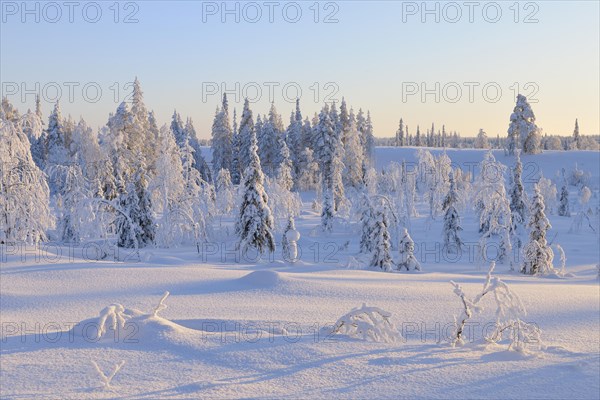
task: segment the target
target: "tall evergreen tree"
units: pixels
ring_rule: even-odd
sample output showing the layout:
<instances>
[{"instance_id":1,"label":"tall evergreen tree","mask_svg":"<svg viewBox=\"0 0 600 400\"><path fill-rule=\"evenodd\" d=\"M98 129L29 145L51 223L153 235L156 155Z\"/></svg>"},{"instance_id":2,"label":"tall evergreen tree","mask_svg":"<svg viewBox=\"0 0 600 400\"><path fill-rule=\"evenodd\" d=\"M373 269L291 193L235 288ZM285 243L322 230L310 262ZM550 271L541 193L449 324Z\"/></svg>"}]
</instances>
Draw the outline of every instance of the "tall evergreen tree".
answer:
<instances>
[{"instance_id":1,"label":"tall evergreen tree","mask_svg":"<svg viewBox=\"0 0 600 400\"><path fill-rule=\"evenodd\" d=\"M247 97L245 100L241 118L239 127L240 145L240 157L239 155L240 168L243 173L243 169L250 164L251 158L250 149L252 145L252 137L256 138L255 126L251 109L250 109Z\"/></svg>"},{"instance_id":2,"label":"tall evergreen tree","mask_svg":"<svg viewBox=\"0 0 600 400\"><path fill-rule=\"evenodd\" d=\"M229 115L227 98L226 94L224 94L221 108L217 110L212 127L212 139L213 169L213 175L216 177L221 169L225 169L230 170L232 162L232 157L233 139L231 126L229 120Z\"/></svg>"},{"instance_id":3,"label":"tall evergreen tree","mask_svg":"<svg viewBox=\"0 0 600 400\"><path fill-rule=\"evenodd\" d=\"M459 232L463 230L460 224L460 218L456 206L458 202L458 194L457 194L454 180L454 176L451 171L449 177L450 187L448 193L443 201L442 208L445 213L444 219L443 230L444 244L448 252L452 252L456 250L460 251L463 243L459 236Z\"/></svg>"},{"instance_id":4,"label":"tall evergreen tree","mask_svg":"<svg viewBox=\"0 0 600 400\"><path fill-rule=\"evenodd\" d=\"M266 249L270 252L275 251L275 243L272 231L273 231L274 221L268 203L268 197L263 187L264 178L259 157L256 136L254 130L250 128L250 124L252 116L246 102L242 118L244 130L250 137L249 160L243 176L243 191L242 200L239 209L239 216L236 225L236 231L239 235L240 247L243 252L251 248L255 248L261 255Z\"/></svg>"},{"instance_id":5,"label":"tall evergreen tree","mask_svg":"<svg viewBox=\"0 0 600 400\"><path fill-rule=\"evenodd\" d=\"M521 149L526 154L535 154L541 152L540 144L541 140L538 128L535 123L535 116L525 96L518 94L516 105L510 118L510 124L508 130L508 152L511 156L515 154L516 149Z\"/></svg>"},{"instance_id":6,"label":"tall evergreen tree","mask_svg":"<svg viewBox=\"0 0 600 400\"><path fill-rule=\"evenodd\" d=\"M581 143L581 139L580 135L579 130L578 120L576 119L575 123L575 127L573 133L573 145L574 149L582 149Z\"/></svg>"},{"instance_id":7,"label":"tall evergreen tree","mask_svg":"<svg viewBox=\"0 0 600 400\"><path fill-rule=\"evenodd\" d=\"M372 235L373 245L373 249L371 262L371 266L380 268L385 271L391 271L393 266L393 261L391 255L391 251L390 236L388 228L389 224L385 213L380 207L375 213Z\"/></svg>"},{"instance_id":8,"label":"tall evergreen tree","mask_svg":"<svg viewBox=\"0 0 600 400\"><path fill-rule=\"evenodd\" d=\"M404 125L402 117L399 122L399 127L396 133L396 141L395 145L399 147L407 145L406 144L405 140Z\"/></svg>"},{"instance_id":9,"label":"tall evergreen tree","mask_svg":"<svg viewBox=\"0 0 600 400\"><path fill-rule=\"evenodd\" d=\"M544 199L536 183L534 186L534 193L530 209L530 217L528 225L530 230L528 243L523 250L523 263L521 271L522 273L534 275L534 274L545 273L552 269L552 263L554 255L552 250L546 239L547 231L552 227L544 212L545 208Z\"/></svg>"}]
</instances>

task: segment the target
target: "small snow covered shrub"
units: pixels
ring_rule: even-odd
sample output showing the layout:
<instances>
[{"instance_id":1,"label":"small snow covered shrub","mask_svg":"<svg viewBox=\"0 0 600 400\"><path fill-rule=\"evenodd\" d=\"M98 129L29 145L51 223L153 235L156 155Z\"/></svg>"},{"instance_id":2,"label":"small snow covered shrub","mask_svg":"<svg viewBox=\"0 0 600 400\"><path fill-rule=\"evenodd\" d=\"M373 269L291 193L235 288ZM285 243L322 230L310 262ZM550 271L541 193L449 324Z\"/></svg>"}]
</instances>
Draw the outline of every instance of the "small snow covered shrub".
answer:
<instances>
[{"instance_id":1,"label":"small snow covered shrub","mask_svg":"<svg viewBox=\"0 0 600 400\"><path fill-rule=\"evenodd\" d=\"M96 362L92 360L91 362L102 381L104 390L105 389L110 388L110 384L112 380L119 371L122 368L126 361L122 361L114 366L113 371L109 374L107 375L104 373Z\"/></svg>"},{"instance_id":2,"label":"small snow covered shrub","mask_svg":"<svg viewBox=\"0 0 600 400\"><path fill-rule=\"evenodd\" d=\"M491 333L484 338L488 343L499 343L506 335L508 339L508 349L526 353L531 349L542 348L541 337L541 331L535 324L527 323L521 319L526 315L526 310L516 293L512 292L506 283L492 275L495 265L492 261L481 293L472 298L467 296L460 285L452 281L450 282L454 288L454 292L461 300L463 309L459 317L454 317L455 327L451 342L452 346L465 344L464 329L467 323L474 315L483 311L484 307L480 305L481 300L488 294L493 294L496 306L495 315L496 319L494 327Z\"/></svg>"},{"instance_id":3,"label":"small snow covered shrub","mask_svg":"<svg viewBox=\"0 0 600 400\"><path fill-rule=\"evenodd\" d=\"M331 332L333 334L344 334L350 337L374 342L385 343L390 343L397 342L400 338L400 334L398 330L390 320L391 313L376 307L369 307L363 303L362 307L354 309L340 318L335 324Z\"/></svg>"}]
</instances>

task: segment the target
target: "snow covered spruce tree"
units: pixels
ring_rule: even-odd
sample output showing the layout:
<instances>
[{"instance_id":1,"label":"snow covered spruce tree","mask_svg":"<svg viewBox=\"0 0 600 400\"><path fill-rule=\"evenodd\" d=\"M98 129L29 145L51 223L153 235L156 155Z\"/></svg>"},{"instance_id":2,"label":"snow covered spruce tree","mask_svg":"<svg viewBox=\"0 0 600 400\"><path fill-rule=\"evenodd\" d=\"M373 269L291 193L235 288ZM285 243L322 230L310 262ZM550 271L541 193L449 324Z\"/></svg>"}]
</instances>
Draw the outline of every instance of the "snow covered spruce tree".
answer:
<instances>
[{"instance_id":1,"label":"snow covered spruce tree","mask_svg":"<svg viewBox=\"0 0 600 400\"><path fill-rule=\"evenodd\" d=\"M518 94L516 105L510 117L510 124L508 130L507 148L509 155L514 155L516 150L521 149L524 154L535 154L541 152L541 139L539 129L535 123L535 116L525 96Z\"/></svg>"},{"instance_id":2,"label":"snow covered spruce tree","mask_svg":"<svg viewBox=\"0 0 600 400\"><path fill-rule=\"evenodd\" d=\"M479 149L490 149L490 145L487 136L486 132L482 129L480 129L475 140L474 147L474 148Z\"/></svg>"},{"instance_id":3,"label":"snow covered spruce tree","mask_svg":"<svg viewBox=\"0 0 600 400\"><path fill-rule=\"evenodd\" d=\"M236 231L239 236L240 249L244 252L251 248L255 248L262 255L266 249L270 252L275 251L275 242L272 231L273 231L274 223L268 203L268 197L263 187L264 177L258 155L258 151L256 135L253 129L248 126L249 136L250 134L249 162L243 174L243 193L241 203L239 209L239 215L236 225ZM251 114L248 109L246 100L244 115L251 121Z\"/></svg>"},{"instance_id":4,"label":"snow covered spruce tree","mask_svg":"<svg viewBox=\"0 0 600 400\"><path fill-rule=\"evenodd\" d=\"M395 145L398 147L401 147L406 145L404 127L403 119L401 118L400 117L399 126L399 127L396 133Z\"/></svg>"},{"instance_id":5,"label":"snow covered spruce tree","mask_svg":"<svg viewBox=\"0 0 600 400\"><path fill-rule=\"evenodd\" d=\"M252 112L250 108L248 99L246 97L244 104L241 118L239 126L239 138L240 148L239 156L240 170L242 174L251 161L251 151L253 136L256 141L256 131Z\"/></svg>"},{"instance_id":6,"label":"snow covered spruce tree","mask_svg":"<svg viewBox=\"0 0 600 400\"><path fill-rule=\"evenodd\" d=\"M227 97L225 93L223 96L222 107L216 112L212 127L212 145L211 143L213 158L213 176L217 176L221 169L230 169L232 161L232 151L233 139L231 127L229 120L229 115Z\"/></svg>"},{"instance_id":7,"label":"snow covered spruce tree","mask_svg":"<svg viewBox=\"0 0 600 400\"><path fill-rule=\"evenodd\" d=\"M512 171L510 193L510 204L509 204L511 213L510 232L511 239L514 246L519 249L522 247L521 235L523 234L527 211L527 206L525 198L525 194L522 181L522 164L520 158L520 149L515 150L516 162Z\"/></svg>"},{"instance_id":8,"label":"snow covered spruce tree","mask_svg":"<svg viewBox=\"0 0 600 400\"><path fill-rule=\"evenodd\" d=\"M421 266L414 254L415 247L414 242L410 236L407 229L404 228L400 239L398 249L399 255L399 259L397 265L397 269L401 270L405 268L407 271L414 270L421 270Z\"/></svg>"},{"instance_id":9,"label":"snow covered spruce tree","mask_svg":"<svg viewBox=\"0 0 600 400\"><path fill-rule=\"evenodd\" d=\"M199 172L202 179L207 182L212 182L212 175L208 164L202 154L201 145L196 132L192 119L188 117L186 121L185 130L185 134L187 142L187 146L184 144L180 149L183 156L190 151L186 147L188 146L192 148L193 160L192 166Z\"/></svg>"},{"instance_id":10,"label":"snow covered spruce tree","mask_svg":"<svg viewBox=\"0 0 600 400\"><path fill-rule=\"evenodd\" d=\"M234 198L235 194L234 189L229 171L225 169L221 169L216 179L215 183L215 187L217 199L217 207L220 213L224 215L228 214L234 207Z\"/></svg>"},{"instance_id":11,"label":"snow covered spruce tree","mask_svg":"<svg viewBox=\"0 0 600 400\"><path fill-rule=\"evenodd\" d=\"M566 183L565 182L562 187L560 195L558 211L558 215L561 216L569 217L571 216L570 212L569 201L569 194L568 189Z\"/></svg>"},{"instance_id":12,"label":"snow covered spruce tree","mask_svg":"<svg viewBox=\"0 0 600 400\"><path fill-rule=\"evenodd\" d=\"M53 111L49 117L47 133L46 134L46 166L65 165L69 162L65 134L64 122L61 114L59 102L57 100Z\"/></svg>"},{"instance_id":13,"label":"snow covered spruce tree","mask_svg":"<svg viewBox=\"0 0 600 400\"><path fill-rule=\"evenodd\" d=\"M34 162L31 155L29 140L18 128L14 123L8 120L4 108L0 110L0 243L12 243L16 242L35 243L46 239L46 231L51 225L53 221L49 210L49 189L44 175Z\"/></svg>"},{"instance_id":14,"label":"snow covered spruce tree","mask_svg":"<svg viewBox=\"0 0 600 400\"><path fill-rule=\"evenodd\" d=\"M345 140L344 144L345 148L344 161L345 170L344 177L347 185L356 188L360 188L363 184L363 160L364 154L361 147L359 130L358 131L354 114L352 110L350 110L348 121L349 126L345 135Z\"/></svg>"},{"instance_id":15,"label":"snow covered spruce tree","mask_svg":"<svg viewBox=\"0 0 600 400\"><path fill-rule=\"evenodd\" d=\"M393 264L393 260L391 254L390 236L388 227L389 223L382 207L378 207L374 215L371 238L373 242L372 246L373 248L372 252L371 267L377 267L388 272L392 270Z\"/></svg>"},{"instance_id":16,"label":"snow covered spruce tree","mask_svg":"<svg viewBox=\"0 0 600 400\"><path fill-rule=\"evenodd\" d=\"M575 126L572 139L572 143L570 147L572 150L582 149L581 138L579 131L579 128L578 121L576 118L575 125Z\"/></svg>"},{"instance_id":17,"label":"snow covered spruce tree","mask_svg":"<svg viewBox=\"0 0 600 400\"><path fill-rule=\"evenodd\" d=\"M551 227L550 223L545 214L544 210L545 208L544 199L536 183L534 186L534 193L530 209L530 217L528 225L530 231L529 236L529 241L523 250L523 262L521 272L525 274L543 274L552 270L553 266L552 262L554 254L546 239L547 232Z\"/></svg>"},{"instance_id":18,"label":"snow covered spruce tree","mask_svg":"<svg viewBox=\"0 0 600 400\"><path fill-rule=\"evenodd\" d=\"M446 247L446 251L453 252L460 252L463 243L459 236L459 232L463 230L460 224L460 218L456 207L458 200L458 196L456 190L453 173L451 171L449 176L450 188L443 202L442 207L445 213L444 218L443 228L444 246Z\"/></svg>"},{"instance_id":19,"label":"snow covered spruce tree","mask_svg":"<svg viewBox=\"0 0 600 400\"><path fill-rule=\"evenodd\" d=\"M361 227L360 252L367 254L371 253L373 250L372 234L374 222L374 211L369 196L363 192L360 199L360 223Z\"/></svg>"},{"instance_id":20,"label":"snow covered spruce tree","mask_svg":"<svg viewBox=\"0 0 600 400\"><path fill-rule=\"evenodd\" d=\"M323 199L322 203L321 220L321 226L324 232L333 232L334 207L330 188L324 185L323 184L322 195Z\"/></svg>"}]
</instances>

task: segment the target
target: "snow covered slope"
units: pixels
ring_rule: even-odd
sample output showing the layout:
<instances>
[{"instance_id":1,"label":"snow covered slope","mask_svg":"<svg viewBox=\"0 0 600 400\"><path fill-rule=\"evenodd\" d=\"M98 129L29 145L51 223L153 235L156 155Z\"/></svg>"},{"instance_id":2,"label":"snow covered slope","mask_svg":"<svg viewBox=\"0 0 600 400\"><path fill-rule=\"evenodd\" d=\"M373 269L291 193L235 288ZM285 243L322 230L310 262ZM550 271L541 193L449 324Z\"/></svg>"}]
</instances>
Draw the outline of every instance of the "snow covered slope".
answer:
<instances>
[{"instance_id":1,"label":"snow covered slope","mask_svg":"<svg viewBox=\"0 0 600 400\"><path fill-rule=\"evenodd\" d=\"M441 220L425 224L425 216L413 219L411 232L423 272L397 273L349 269L364 266L358 253L359 226L338 221L331 236L318 232L319 216L309 208L313 193L303 193L304 207L295 225L300 233L300 259L293 265L282 261L279 252L270 260L251 262L232 251L236 238L226 235L200 248L148 249L124 262L91 261L92 247L47 246L43 249L2 247L0 271L1 348L0 391L1 399L163 398L496 398L570 398L593 399L600 398L600 288L598 276L599 236L588 229L569 234L572 218L549 215L553 227L548 234L566 250L568 278L541 278L520 275L499 263L495 273L520 297L528 312L525 319L541 328L544 349L527 354L507 350L506 342L490 346L483 343L495 310L492 297L483 300L484 311L472 318L465 346L453 348L447 343L453 327L453 316L461 312L461 301L453 292L449 280L459 283L469 295L476 295L484 282L487 265L481 265L466 252L458 262L440 257L436 245L441 239ZM364 303L388 311L403 338L397 343L379 343L330 334L331 325L341 316ZM597 190L600 179L600 160L598 152L548 152L522 159L525 166L530 161L549 178L563 167L568 171L577 163L579 168L590 172L594 206L598 204ZM414 149L377 148L378 169L393 161L416 161ZM478 163L484 157L481 150L448 150L448 155L456 164ZM477 220L469 213L463 215L464 240L477 242ZM125 362L106 388L92 361L108 376L119 363ZM154 311L165 290L167 308L154 315ZM497 151L497 160L508 164L511 160ZM100 325L107 329L100 340L97 335ZM219 223L230 226L233 220L225 218Z\"/></svg>"}]
</instances>

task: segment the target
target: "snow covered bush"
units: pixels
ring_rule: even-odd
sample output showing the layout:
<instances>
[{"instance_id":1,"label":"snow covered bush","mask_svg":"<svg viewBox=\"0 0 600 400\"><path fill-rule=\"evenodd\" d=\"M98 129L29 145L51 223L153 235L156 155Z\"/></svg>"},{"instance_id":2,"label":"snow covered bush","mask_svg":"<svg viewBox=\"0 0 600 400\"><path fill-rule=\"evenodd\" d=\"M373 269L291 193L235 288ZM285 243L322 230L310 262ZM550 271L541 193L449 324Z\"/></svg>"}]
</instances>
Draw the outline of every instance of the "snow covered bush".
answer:
<instances>
[{"instance_id":1,"label":"snow covered bush","mask_svg":"<svg viewBox=\"0 0 600 400\"><path fill-rule=\"evenodd\" d=\"M496 264L492 261L481 292L472 298L468 297L460 285L453 281L449 281L454 288L454 293L461 299L462 307L460 316L454 316L454 324L455 328L451 338L451 346L463 345L465 341L465 325L474 315L482 312L484 308L480 303L485 296L493 293L496 307L494 328L491 333L484 338L488 343L499 343L506 335L508 339L508 349L526 353L532 349L539 349L543 347L541 340L541 330L534 324L527 323L522 320L526 315L526 310L516 293L512 292L506 283L492 275Z\"/></svg>"},{"instance_id":2,"label":"snow covered bush","mask_svg":"<svg viewBox=\"0 0 600 400\"><path fill-rule=\"evenodd\" d=\"M392 314L376 307L369 307L363 304L362 307L356 308L339 318L332 328L331 334L343 334L352 338L381 343L393 343L398 342L401 338L399 331L390 320Z\"/></svg>"}]
</instances>

